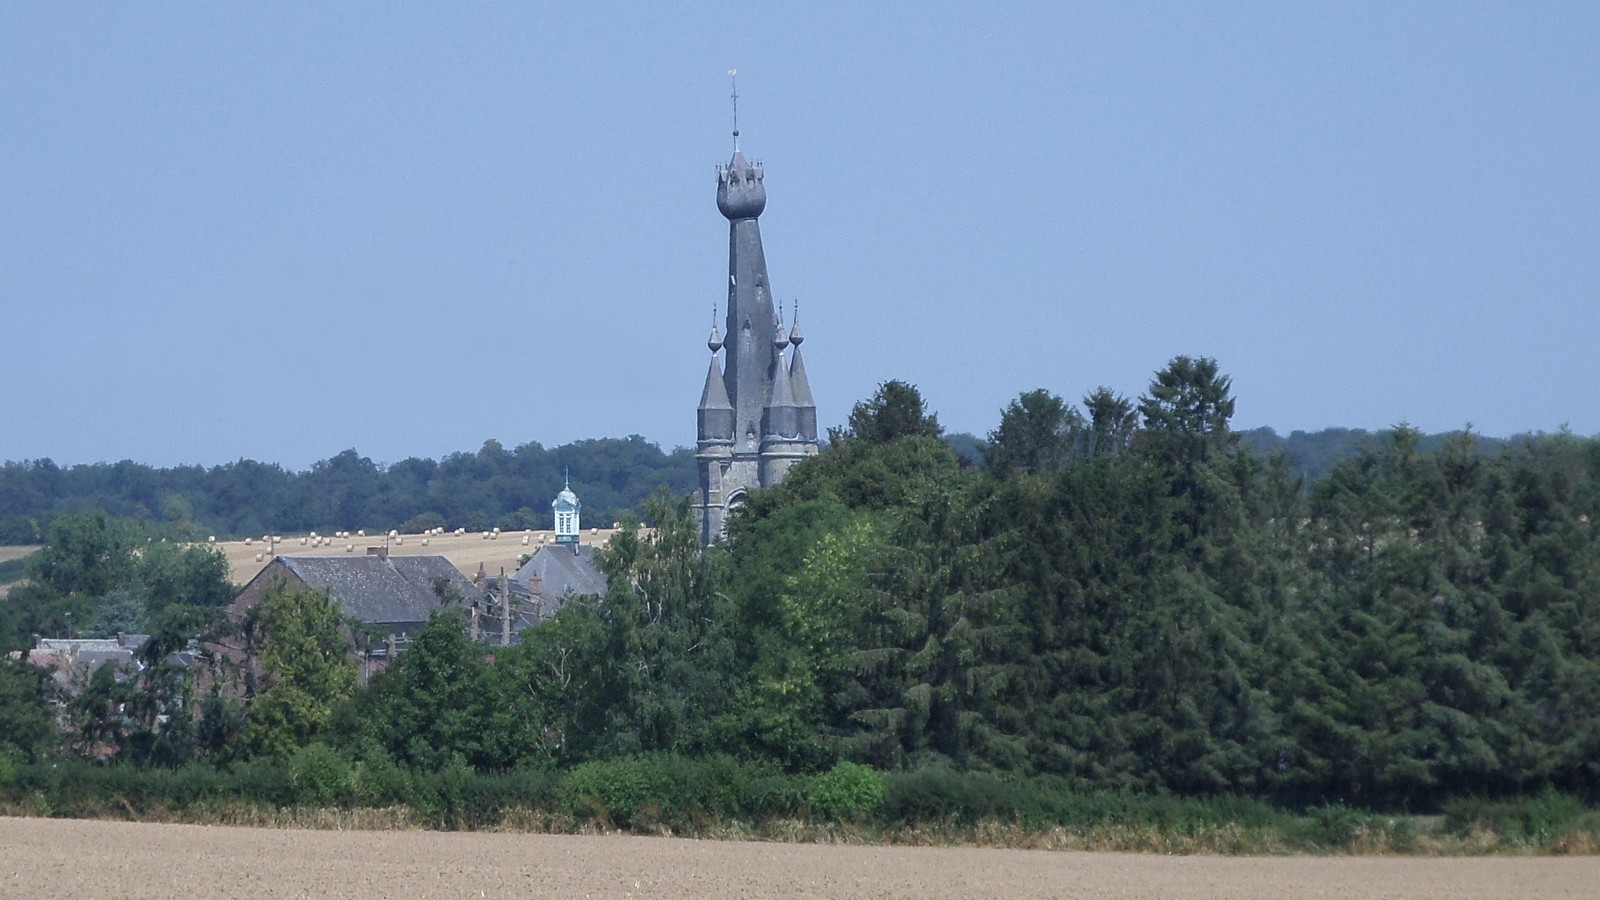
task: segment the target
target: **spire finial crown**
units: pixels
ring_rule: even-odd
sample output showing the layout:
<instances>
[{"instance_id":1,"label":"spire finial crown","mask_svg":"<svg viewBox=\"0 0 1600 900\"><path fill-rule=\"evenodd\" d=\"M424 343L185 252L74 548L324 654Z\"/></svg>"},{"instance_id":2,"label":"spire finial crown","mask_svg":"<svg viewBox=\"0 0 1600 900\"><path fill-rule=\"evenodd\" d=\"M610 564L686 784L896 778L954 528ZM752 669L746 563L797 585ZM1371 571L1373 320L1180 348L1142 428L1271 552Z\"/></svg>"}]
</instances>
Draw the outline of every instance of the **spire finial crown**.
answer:
<instances>
[{"instance_id":1,"label":"spire finial crown","mask_svg":"<svg viewBox=\"0 0 1600 900\"><path fill-rule=\"evenodd\" d=\"M758 163L752 165L743 155L739 148L739 131L737 121L737 93L735 80L733 93L734 109L734 152L728 163L717 168L718 189L717 194L718 208L729 221L757 218L765 208L766 196L763 184L763 166ZM734 77L737 70L729 70L730 79Z\"/></svg>"},{"instance_id":2,"label":"spire finial crown","mask_svg":"<svg viewBox=\"0 0 1600 900\"><path fill-rule=\"evenodd\" d=\"M794 300L793 305L792 326L789 333L788 339L789 343L797 347L804 341L804 336L799 324L798 317L798 300Z\"/></svg>"}]
</instances>

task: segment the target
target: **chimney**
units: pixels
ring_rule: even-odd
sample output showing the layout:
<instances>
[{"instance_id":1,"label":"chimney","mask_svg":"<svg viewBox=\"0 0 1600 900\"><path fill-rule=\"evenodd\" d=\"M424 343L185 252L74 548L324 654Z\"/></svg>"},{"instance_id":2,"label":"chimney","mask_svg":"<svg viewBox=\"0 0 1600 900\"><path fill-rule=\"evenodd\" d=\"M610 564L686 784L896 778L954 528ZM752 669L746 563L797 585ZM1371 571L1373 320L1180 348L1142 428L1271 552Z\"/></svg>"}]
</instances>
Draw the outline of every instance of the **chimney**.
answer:
<instances>
[{"instance_id":1,"label":"chimney","mask_svg":"<svg viewBox=\"0 0 1600 900\"><path fill-rule=\"evenodd\" d=\"M509 646L511 639L511 618L509 584L503 566L500 571L499 588L499 594L502 624L501 646Z\"/></svg>"}]
</instances>

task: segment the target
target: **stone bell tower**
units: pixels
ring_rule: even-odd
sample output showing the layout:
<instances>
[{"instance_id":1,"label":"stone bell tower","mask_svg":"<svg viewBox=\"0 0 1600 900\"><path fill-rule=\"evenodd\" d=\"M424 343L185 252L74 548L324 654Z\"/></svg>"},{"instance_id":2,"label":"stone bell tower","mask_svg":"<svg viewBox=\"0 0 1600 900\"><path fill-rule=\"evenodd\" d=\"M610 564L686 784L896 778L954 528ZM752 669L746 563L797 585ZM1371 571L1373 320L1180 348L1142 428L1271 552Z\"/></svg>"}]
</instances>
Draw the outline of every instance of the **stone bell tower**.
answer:
<instances>
[{"instance_id":1,"label":"stone bell tower","mask_svg":"<svg viewBox=\"0 0 1600 900\"><path fill-rule=\"evenodd\" d=\"M803 335L796 320L787 333L772 298L758 220L767 205L763 166L749 163L739 149L735 94L734 153L728 164L717 169L717 207L730 224L729 255L725 331L719 332L714 320L708 346L712 355L697 415L697 460L700 470L700 486L695 502L704 544L709 545L722 534L728 511L741 504L748 490L778 484L792 465L818 451L816 410L800 352Z\"/></svg>"}]
</instances>

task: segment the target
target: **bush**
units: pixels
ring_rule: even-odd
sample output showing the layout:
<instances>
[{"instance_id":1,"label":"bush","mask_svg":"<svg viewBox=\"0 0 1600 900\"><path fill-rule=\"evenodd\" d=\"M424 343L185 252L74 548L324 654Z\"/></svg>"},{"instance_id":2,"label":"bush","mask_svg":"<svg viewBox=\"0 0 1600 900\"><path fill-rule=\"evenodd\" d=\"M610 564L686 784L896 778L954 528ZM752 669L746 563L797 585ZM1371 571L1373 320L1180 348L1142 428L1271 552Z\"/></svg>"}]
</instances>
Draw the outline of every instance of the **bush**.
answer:
<instances>
[{"instance_id":1,"label":"bush","mask_svg":"<svg viewBox=\"0 0 1600 900\"><path fill-rule=\"evenodd\" d=\"M754 819L773 818L792 818L800 815L806 803L806 779L796 776L772 773L752 775L744 785L744 796L741 808L744 815Z\"/></svg>"},{"instance_id":2,"label":"bush","mask_svg":"<svg viewBox=\"0 0 1600 900\"><path fill-rule=\"evenodd\" d=\"M1317 847L1338 848L1348 847L1360 829L1373 818L1368 814L1341 804L1333 804L1309 810L1304 827L1303 837L1310 844Z\"/></svg>"},{"instance_id":3,"label":"bush","mask_svg":"<svg viewBox=\"0 0 1600 900\"><path fill-rule=\"evenodd\" d=\"M573 768L562 781L557 792L562 809L579 820L598 820L621 827L630 827L642 807L649 806L659 811L671 793L669 767L664 757L653 756L585 763Z\"/></svg>"},{"instance_id":4,"label":"bush","mask_svg":"<svg viewBox=\"0 0 1600 900\"><path fill-rule=\"evenodd\" d=\"M411 789L407 772L386 755L379 753L360 760L351 770L351 781L355 802L359 805L369 807L387 807L405 802Z\"/></svg>"},{"instance_id":5,"label":"bush","mask_svg":"<svg viewBox=\"0 0 1600 900\"><path fill-rule=\"evenodd\" d=\"M802 793L799 780L780 775L769 767L746 763L725 756L699 760L670 754L655 754L637 757L584 763L569 770L554 789L558 809L581 821L599 821L619 827L690 830L709 821L796 814L801 804Z\"/></svg>"},{"instance_id":6,"label":"bush","mask_svg":"<svg viewBox=\"0 0 1600 900\"><path fill-rule=\"evenodd\" d=\"M410 773L407 803L426 816L431 824L438 827L454 829L471 826L463 814L465 801L477 775L462 754L454 753L442 767L434 771L412 769Z\"/></svg>"},{"instance_id":7,"label":"bush","mask_svg":"<svg viewBox=\"0 0 1600 900\"><path fill-rule=\"evenodd\" d=\"M296 751L289 760L289 778L300 803L311 806L328 806L346 801L350 786L350 768L331 748L321 744L312 744Z\"/></svg>"},{"instance_id":8,"label":"bush","mask_svg":"<svg viewBox=\"0 0 1600 900\"><path fill-rule=\"evenodd\" d=\"M857 763L840 762L831 770L814 778L807 796L812 811L825 818L840 821L858 821L877 811L885 803L886 791L883 777L874 769Z\"/></svg>"},{"instance_id":9,"label":"bush","mask_svg":"<svg viewBox=\"0 0 1600 900\"><path fill-rule=\"evenodd\" d=\"M1452 799L1444 805L1445 829L1462 837L1479 828L1489 830L1508 843L1521 846L1542 846L1551 844L1579 826L1585 809L1576 798L1549 790L1535 797L1517 797L1495 802L1475 797Z\"/></svg>"},{"instance_id":10,"label":"bush","mask_svg":"<svg viewBox=\"0 0 1600 900\"><path fill-rule=\"evenodd\" d=\"M473 776L463 791L456 809L454 827L473 829L497 825L506 811L515 808L531 810L549 809L553 806L555 778L551 773L532 769L519 769L500 773L481 773Z\"/></svg>"}]
</instances>

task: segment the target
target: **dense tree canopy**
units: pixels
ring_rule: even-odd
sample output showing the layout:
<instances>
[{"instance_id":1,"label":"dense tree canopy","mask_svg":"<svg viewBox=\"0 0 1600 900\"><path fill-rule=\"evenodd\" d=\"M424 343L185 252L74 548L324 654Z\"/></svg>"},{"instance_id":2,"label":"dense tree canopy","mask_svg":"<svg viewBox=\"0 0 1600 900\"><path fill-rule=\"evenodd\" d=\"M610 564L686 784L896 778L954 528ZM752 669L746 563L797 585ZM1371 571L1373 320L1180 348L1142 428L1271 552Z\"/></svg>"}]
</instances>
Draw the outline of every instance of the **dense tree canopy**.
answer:
<instances>
[{"instance_id":1,"label":"dense tree canopy","mask_svg":"<svg viewBox=\"0 0 1600 900\"><path fill-rule=\"evenodd\" d=\"M871 444L889 443L901 437L920 436L938 438L944 433L936 416L928 411L925 401L915 386L899 380L891 380L881 384L872 398L855 404L848 418L848 426L845 430L830 429L830 440L836 443L846 439L855 439Z\"/></svg>"},{"instance_id":2,"label":"dense tree canopy","mask_svg":"<svg viewBox=\"0 0 1600 900\"><path fill-rule=\"evenodd\" d=\"M1600 442L1561 434L1489 446L1468 433L1430 443L1406 426L1365 438L1311 480L1234 431L1232 384L1212 359L1176 357L1135 402L1101 387L1075 407L1047 389L1025 392L1003 410L980 468L963 463L914 385L886 381L823 452L796 465L781 486L753 493L716 547L699 548L693 514L681 494L660 496L643 509L655 529L623 532L599 557L611 585L607 598L575 598L510 649L472 642L456 615L438 615L390 668L361 690L314 667L275 683L318 685L272 714L270 677L238 730L198 728L197 745L221 760L327 740L360 764L505 770L565 766L640 754L728 755L805 773L850 761L887 769L948 769L1060 778L1069 783L1156 793L1247 795L1295 802L1431 807L1452 796L1559 789L1592 795L1600 777ZM68 520L38 579L62 601L125 584L159 584L187 610L207 595L165 571L182 556L148 549L129 562L99 549L123 546L108 523ZM439 474L422 462L382 470L343 456L328 463L352 486L378 476L433 485ZM108 714L120 697L109 683L82 704L85 748L129 722ZM335 668L333 646L283 626L282 674L297 660ZM486 444L463 490L493 493L512 453Z\"/></svg>"},{"instance_id":3,"label":"dense tree canopy","mask_svg":"<svg viewBox=\"0 0 1600 900\"><path fill-rule=\"evenodd\" d=\"M312 742L329 728L336 706L353 694L357 681L357 664L351 654L352 639L339 607L326 589L316 590L281 582L267 589L259 604L249 611L242 627L250 651L246 716L240 741L255 753L282 757Z\"/></svg>"},{"instance_id":4,"label":"dense tree canopy","mask_svg":"<svg viewBox=\"0 0 1600 900\"><path fill-rule=\"evenodd\" d=\"M117 520L98 512L60 515L48 528L46 545L25 560L26 583L11 588L0 608L0 651L31 647L32 635L102 637L160 629L165 620L193 607L221 607L234 597L225 558L209 546L184 546L145 533L138 524Z\"/></svg>"}]
</instances>

